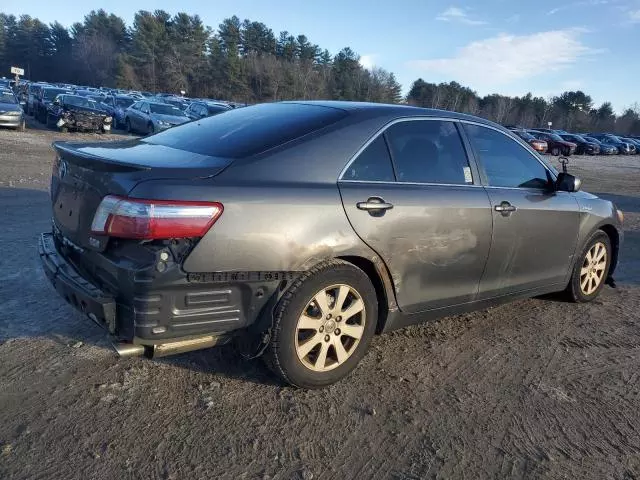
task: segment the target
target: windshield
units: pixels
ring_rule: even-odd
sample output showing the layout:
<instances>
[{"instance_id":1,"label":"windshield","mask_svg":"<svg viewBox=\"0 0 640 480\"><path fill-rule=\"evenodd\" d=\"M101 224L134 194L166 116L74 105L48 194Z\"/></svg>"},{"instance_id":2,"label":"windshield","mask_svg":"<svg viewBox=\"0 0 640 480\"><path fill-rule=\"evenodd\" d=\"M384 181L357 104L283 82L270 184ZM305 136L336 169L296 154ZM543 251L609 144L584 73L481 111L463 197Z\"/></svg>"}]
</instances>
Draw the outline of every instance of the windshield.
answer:
<instances>
[{"instance_id":1,"label":"windshield","mask_svg":"<svg viewBox=\"0 0 640 480\"><path fill-rule=\"evenodd\" d=\"M77 96L64 96L64 102L66 105L79 107L86 108L97 108L96 103L92 100L85 97Z\"/></svg>"},{"instance_id":2,"label":"windshield","mask_svg":"<svg viewBox=\"0 0 640 480\"><path fill-rule=\"evenodd\" d=\"M89 99L94 101L95 102L103 102L105 98L106 97L94 95L88 97Z\"/></svg>"},{"instance_id":3,"label":"windshield","mask_svg":"<svg viewBox=\"0 0 640 480\"><path fill-rule=\"evenodd\" d=\"M123 108L127 108L133 104L135 100L131 98L116 98L115 101L117 107Z\"/></svg>"},{"instance_id":4,"label":"windshield","mask_svg":"<svg viewBox=\"0 0 640 480\"><path fill-rule=\"evenodd\" d=\"M185 116L185 114L178 108L171 105L155 104L150 104L150 112L157 114L177 116Z\"/></svg>"},{"instance_id":5,"label":"windshield","mask_svg":"<svg viewBox=\"0 0 640 480\"><path fill-rule=\"evenodd\" d=\"M209 115L213 115L219 113L230 110L229 108L221 106L207 106L208 113Z\"/></svg>"},{"instance_id":6,"label":"windshield","mask_svg":"<svg viewBox=\"0 0 640 480\"><path fill-rule=\"evenodd\" d=\"M552 140L557 141L564 141L558 134L552 133L548 133L548 135Z\"/></svg>"},{"instance_id":7,"label":"windshield","mask_svg":"<svg viewBox=\"0 0 640 480\"><path fill-rule=\"evenodd\" d=\"M521 132L516 132L521 138L527 141L535 140L535 137L529 133L528 132L520 131Z\"/></svg>"},{"instance_id":8,"label":"windshield","mask_svg":"<svg viewBox=\"0 0 640 480\"><path fill-rule=\"evenodd\" d=\"M16 104L17 102L15 96L10 92L2 91L4 92L0 92L0 103L11 104Z\"/></svg>"},{"instance_id":9,"label":"windshield","mask_svg":"<svg viewBox=\"0 0 640 480\"><path fill-rule=\"evenodd\" d=\"M587 141L591 143L601 144L600 143L600 141L592 137L584 136L583 138Z\"/></svg>"},{"instance_id":10,"label":"windshield","mask_svg":"<svg viewBox=\"0 0 640 480\"><path fill-rule=\"evenodd\" d=\"M198 121L189 122L144 139L143 141L210 156L228 158L240 158L268 150L332 124L344 118L347 114L344 110L320 106L290 103L267 103L250 107L232 110L220 115L214 115Z\"/></svg>"},{"instance_id":11,"label":"windshield","mask_svg":"<svg viewBox=\"0 0 640 480\"><path fill-rule=\"evenodd\" d=\"M66 90L62 89L45 89L44 92L44 98L48 100L53 100L57 95L61 94L66 93Z\"/></svg>"},{"instance_id":12,"label":"windshield","mask_svg":"<svg viewBox=\"0 0 640 480\"><path fill-rule=\"evenodd\" d=\"M622 142L622 140L618 137L614 135L608 135L607 134L606 139L611 141L614 142Z\"/></svg>"}]
</instances>

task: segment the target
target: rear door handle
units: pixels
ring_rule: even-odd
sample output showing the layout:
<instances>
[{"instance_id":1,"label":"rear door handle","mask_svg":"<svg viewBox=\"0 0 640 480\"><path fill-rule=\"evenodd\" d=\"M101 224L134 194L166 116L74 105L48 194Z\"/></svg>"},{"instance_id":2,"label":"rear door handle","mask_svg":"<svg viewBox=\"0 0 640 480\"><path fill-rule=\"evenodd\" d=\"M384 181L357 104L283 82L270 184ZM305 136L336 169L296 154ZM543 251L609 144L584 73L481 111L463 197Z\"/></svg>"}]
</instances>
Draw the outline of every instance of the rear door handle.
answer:
<instances>
[{"instance_id":1,"label":"rear door handle","mask_svg":"<svg viewBox=\"0 0 640 480\"><path fill-rule=\"evenodd\" d=\"M517 209L518 208L505 201L504 201L494 207L495 211L499 212L504 216L509 216L513 211L514 213Z\"/></svg>"},{"instance_id":2,"label":"rear door handle","mask_svg":"<svg viewBox=\"0 0 640 480\"><path fill-rule=\"evenodd\" d=\"M387 210L394 208L392 204L385 202L382 198L378 197L369 197L366 202L359 202L355 205L358 209L372 212Z\"/></svg>"}]
</instances>

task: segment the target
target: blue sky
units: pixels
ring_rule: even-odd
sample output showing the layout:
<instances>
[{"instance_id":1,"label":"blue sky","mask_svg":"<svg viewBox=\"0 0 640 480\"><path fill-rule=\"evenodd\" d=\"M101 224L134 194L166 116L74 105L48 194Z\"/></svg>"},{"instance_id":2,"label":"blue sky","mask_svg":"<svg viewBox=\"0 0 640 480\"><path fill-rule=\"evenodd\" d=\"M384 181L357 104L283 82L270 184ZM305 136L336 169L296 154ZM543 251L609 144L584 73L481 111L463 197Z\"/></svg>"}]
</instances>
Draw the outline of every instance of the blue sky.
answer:
<instances>
[{"instance_id":1,"label":"blue sky","mask_svg":"<svg viewBox=\"0 0 640 480\"><path fill-rule=\"evenodd\" d=\"M163 9L171 13L179 11L200 15L206 25L216 27L223 18L233 15L266 23L277 34L284 29L294 34L304 33L313 42L335 53L345 46L350 46L361 55L361 62L367 66L375 65L394 72L406 91L417 77L432 82L455 80L476 90L479 94L496 93L519 95L529 92L546 97L568 90L581 89L592 96L595 102L611 101L618 112L640 100L640 0L541 0L535 1L485 0L481 2L414 0L376 1L366 0L314 1L286 0L268 1L228 0L136 1L112 0L105 2L86 0L81 2L30 0L5 0L1 11L16 14L29 14L47 22L57 20L67 26L81 19L88 11L107 5L106 10L122 17L130 25L136 10Z\"/></svg>"}]
</instances>

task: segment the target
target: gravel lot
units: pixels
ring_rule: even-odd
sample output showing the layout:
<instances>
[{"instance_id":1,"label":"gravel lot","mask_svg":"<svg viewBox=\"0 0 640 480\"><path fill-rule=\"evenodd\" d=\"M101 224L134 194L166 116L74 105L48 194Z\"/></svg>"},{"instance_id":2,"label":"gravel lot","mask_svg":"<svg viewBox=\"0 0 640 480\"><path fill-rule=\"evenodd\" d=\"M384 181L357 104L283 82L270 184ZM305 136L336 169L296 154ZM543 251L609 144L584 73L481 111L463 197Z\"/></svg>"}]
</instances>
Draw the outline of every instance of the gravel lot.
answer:
<instances>
[{"instance_id":1,"label":"gravel lot","mask_svg":"<svg viewBox=\"0 0 640 480\"><path fill-rule=\"evenodd\" d=\"M48 179L52 157L50 141L62 138L108 140L116 135L76 135L30 130L23 134L0 130L0 247L4 253L0 275L0 478L23 479L243 478L302 479L354 478L399 479L436 478L640 478L640 157L572 157L570 170L583 178L585 189L613 199L626 213L626 237L616 289L606 287L599 300L589 305L568 304L556 298L533 299L471 314L459 316L377 337L361 365L346 381L322 391L301 391L281 386L259 361L243 362L229 346L156 361L116 358L104 333L61 301L43 276L36 253L36 235L49 229Z\"/></svg>"}]
</instances>

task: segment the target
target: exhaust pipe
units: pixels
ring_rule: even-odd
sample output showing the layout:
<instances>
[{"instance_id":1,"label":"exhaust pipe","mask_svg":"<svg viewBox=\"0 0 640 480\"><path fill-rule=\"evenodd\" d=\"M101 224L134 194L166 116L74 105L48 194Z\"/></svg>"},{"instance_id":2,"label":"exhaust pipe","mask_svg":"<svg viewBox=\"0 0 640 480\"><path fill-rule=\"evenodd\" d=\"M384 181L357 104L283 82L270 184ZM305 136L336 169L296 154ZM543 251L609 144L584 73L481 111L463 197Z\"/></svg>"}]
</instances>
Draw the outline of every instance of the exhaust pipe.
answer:
<instances>
[{"instance_id":1,"label":"exhaust pipe","mask_svg":"<svg viewBox=\"0 0 640 480\"><path fill-rule=\"evenodd\" d=\"M212 347L219 344L226 343L228 339L219 336L210 335L206 336L183 340L151 346L153 358L179 354L201 349Z\"/></svg>"},{"instance_id":2,"label":"exhaust pipe","mask_svg":"<svg viewBox=\"0 0 640 480\"><path fill-rule=\"evenodd\" d=\"M212 335L204 336L155 345L142 345L124 342L113 343L114 348L120 357L146 356L149 358L156 358L179 354L201 349L203 349L227 343L231 339L228 337Z\"/></svg>"},{"instance_id":3,"label":"exhaust pipe","mask_svg":"<svg viewBox=\"0 0 640 480\"><path fill-rule=\"evenodd\" d=\"M112 344L117 353L120 357L124 357L143 356L145 352L145 347L142 345L138 345L130 343L120 342Z\"/></svg>"}]
</instances>

